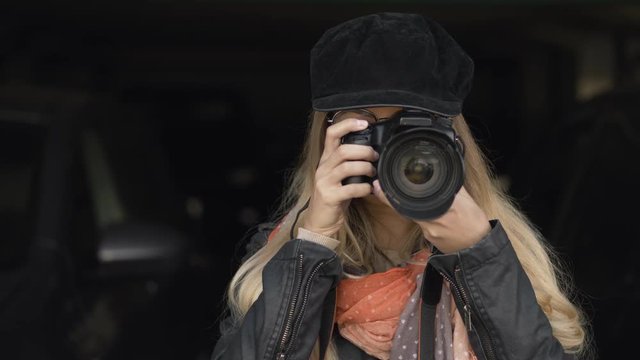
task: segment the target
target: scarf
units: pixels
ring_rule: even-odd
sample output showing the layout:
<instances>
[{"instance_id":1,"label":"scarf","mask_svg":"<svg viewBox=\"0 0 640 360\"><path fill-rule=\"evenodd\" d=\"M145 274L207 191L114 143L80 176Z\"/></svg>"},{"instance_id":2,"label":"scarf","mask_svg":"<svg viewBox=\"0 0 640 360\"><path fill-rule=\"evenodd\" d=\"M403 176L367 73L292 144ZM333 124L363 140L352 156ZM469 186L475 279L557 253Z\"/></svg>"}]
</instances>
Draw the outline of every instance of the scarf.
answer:
<instances>
[{"instance_id":1,"label":"scarf","mask_svg":"<svg viewBox=\"0 0 640 360\"><path fill-rule=\"evenodd\" d=\"M338 284L337 294L336 321L340 335L377 359L416 359L419 349L419 333L421 276L431 253L425 249L414 254L404 266L392 268L384 272L371 274L360 278L345 278ZM445 281L442 289L441 300L437 307L435 352L437 360L472 360L476 359L470 346L462 318L458 312L447 282Z\"/></svg>"}]
</instances>

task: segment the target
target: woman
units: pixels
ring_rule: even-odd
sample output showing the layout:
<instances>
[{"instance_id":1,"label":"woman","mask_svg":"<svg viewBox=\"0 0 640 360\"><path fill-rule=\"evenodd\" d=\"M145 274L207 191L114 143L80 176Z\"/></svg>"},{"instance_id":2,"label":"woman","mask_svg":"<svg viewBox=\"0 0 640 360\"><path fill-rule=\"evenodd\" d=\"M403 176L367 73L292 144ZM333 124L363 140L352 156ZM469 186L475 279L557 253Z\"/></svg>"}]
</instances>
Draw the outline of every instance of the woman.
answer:
<instances>
[{"instance_id":1,"label":"woman","mask_svg":"<svg viewBox=\"0 0 640 360\"><path fill-rule=\"evenodd\" d=\"M555 264L552 252L532 225L498 186L461 113L462 103L470 88L474 63L442 27L429 18L414 14L383 13L354 18L326 31L311 51L311 74L312 112L304 151L287 190L277 221L261 226L248 245L249 252L229 285L228 300L230 315L222 324L222 335L213 352L212 359L323 359L557 359L581 357L587 348L584 316L567 297L568 282ZM401 216L403 203L387 199L391 191L379 181L345 181L353 176L378 177L376 165L382 156L372 146L345 142L347 136L414 116L413 111L425 118L452 126L453 140L464 164L464 178L444 210L434 216Z\"/></svg>"}]
</instances>

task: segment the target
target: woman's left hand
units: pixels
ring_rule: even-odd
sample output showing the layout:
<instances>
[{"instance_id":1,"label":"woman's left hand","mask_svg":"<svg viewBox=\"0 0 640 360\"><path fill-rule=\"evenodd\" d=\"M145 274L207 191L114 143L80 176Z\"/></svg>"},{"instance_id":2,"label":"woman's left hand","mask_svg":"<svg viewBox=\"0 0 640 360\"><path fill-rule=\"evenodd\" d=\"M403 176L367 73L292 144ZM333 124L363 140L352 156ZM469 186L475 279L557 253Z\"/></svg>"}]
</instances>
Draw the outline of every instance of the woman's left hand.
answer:
<instances>
[{"instance_id":1,"label":"woman's left hand","mask_svg":"<svg viewBox=\"0 0 640 360\"><path fill-rule=\"evenodd\" d=\"M488 218L484 212L466 190L463 185L456 195L450 208L442 215L438 218L426 221L413 219L421 228L426 239L430 241L437 248L444 253L448 253L455 252L470 247L479 241L488 234L491 228ZM375 180L373 186L373 193L378 199L389 206L391 205L382 191L380 187L379 180Z\"/></svg>"}]
</instances>

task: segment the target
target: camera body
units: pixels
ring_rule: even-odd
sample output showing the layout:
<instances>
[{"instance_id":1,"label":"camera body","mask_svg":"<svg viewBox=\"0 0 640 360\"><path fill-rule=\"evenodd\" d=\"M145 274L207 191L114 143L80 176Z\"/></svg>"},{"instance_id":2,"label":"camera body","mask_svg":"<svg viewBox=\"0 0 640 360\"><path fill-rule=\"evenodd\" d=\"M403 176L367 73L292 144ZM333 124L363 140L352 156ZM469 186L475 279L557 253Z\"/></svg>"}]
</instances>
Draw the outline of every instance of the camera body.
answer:
<instances>
[{"instance_id":1,"label":"camera body","mask_svg":"<svg viewBox=\"0 0 640 360\"><path fill-rule=\"evenodd\" d=\"M341 139L343 144L369 145L381 155L374 164L378 173L373 179L367 176L354 176L343 179L343 184L369 182L379 179L382 190L394 208L401 214L410 218L421 220L435 219L448 210L464 181L464 147L454 130L451 118L420 110L405 109L388 120L372 124L366 129L348 134Z\"/></svg>"}]
</instances>

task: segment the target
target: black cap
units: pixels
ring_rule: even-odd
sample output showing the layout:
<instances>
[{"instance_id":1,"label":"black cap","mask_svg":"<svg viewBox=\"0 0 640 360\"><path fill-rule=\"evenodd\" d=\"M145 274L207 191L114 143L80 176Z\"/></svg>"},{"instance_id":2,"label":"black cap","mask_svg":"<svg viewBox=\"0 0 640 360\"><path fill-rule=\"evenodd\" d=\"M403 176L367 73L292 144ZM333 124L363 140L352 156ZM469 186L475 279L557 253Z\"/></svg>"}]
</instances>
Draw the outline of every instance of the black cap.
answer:
<instances>
[{"instance_id":1,"label":"black cap","mask_svg":"<svg viewBox=\"0 0 640 360\"><path fill-rule=\"evenodd\" d=\"M378 13L355 18L328 29L317 42L310 52L310 84L313 110L330 111L348 108L380 106L400 106L420 109L445 115L455 115L461 113L463 100L470 90L473 76L474 65L472 60L458 44L439 24L423 15L398 13Z\"/></svg>"}]
</instances>

